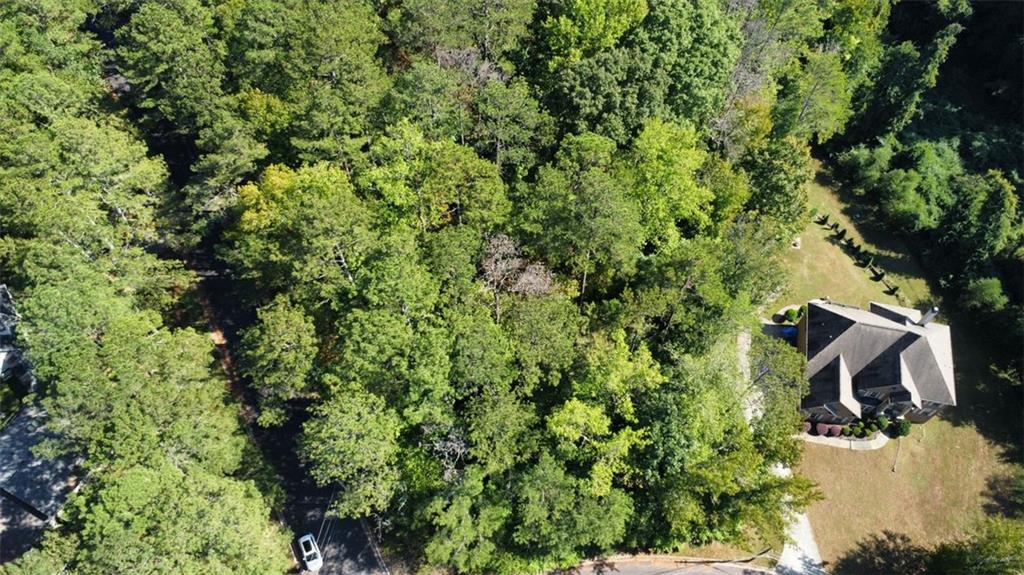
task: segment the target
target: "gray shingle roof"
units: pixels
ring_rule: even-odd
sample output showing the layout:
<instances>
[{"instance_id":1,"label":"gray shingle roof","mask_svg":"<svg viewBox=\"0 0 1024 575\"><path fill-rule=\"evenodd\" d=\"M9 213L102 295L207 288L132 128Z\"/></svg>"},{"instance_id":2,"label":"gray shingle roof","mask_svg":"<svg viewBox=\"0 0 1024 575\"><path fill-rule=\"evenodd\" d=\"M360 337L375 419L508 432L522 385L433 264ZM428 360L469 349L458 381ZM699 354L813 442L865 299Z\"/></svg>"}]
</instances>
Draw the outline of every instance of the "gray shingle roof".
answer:
<instances>
[{"instance_id":1,"label":"gray shingle roof","mask_svg":"<svg viewBox=\"0 0 1024 575\"><path fill-rule=\"evenodd\" d=\"M808 302L806 323L807 337L808 377L811 383L811 392L808 398L815 405L842 399L844 406L854 396L843 393L848 385L845 374L839 370L840 364L848 370L854 389L889 386L901 388L918 407L924 401L955 406L955 390L949 326L931 322L922 327L914 322L921 320L920 312L909 308L872 302L870 311L821 300Z\"/></svg>"},{"instance_id":2,"label":"gray shingle roof","mask_svg":"<svg viewBox=\"0 0 1024 575\"><path fill-rule=\"evenodd\" d=\"M73 457L62 457L54 459L37 457L31 450L50 436L43 426L46 418L45 412L38 407L30 406L25 408L5 427L0 432L0 489L4 490L49 518L53 517L59 511L75 483L74 472L77 463Z\"/></svg>"}]
</instances>

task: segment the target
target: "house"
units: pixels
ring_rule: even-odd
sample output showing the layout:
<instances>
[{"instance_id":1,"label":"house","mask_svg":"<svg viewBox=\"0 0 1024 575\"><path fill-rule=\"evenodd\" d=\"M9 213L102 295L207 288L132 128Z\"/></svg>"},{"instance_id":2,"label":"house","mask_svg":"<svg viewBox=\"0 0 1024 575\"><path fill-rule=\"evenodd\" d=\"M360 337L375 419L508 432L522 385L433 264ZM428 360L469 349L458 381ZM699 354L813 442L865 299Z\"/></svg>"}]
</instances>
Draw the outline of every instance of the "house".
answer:
<instances>
[{"instance_id":1,"label":"house","mask_svg":"<svg viewBox=\"0 0 1024 575\"><path fill-rule=\"evenodd\" d=\"M14 559L27 551L53 522L69 494L77 484L76 471L80 459L71 456L44 457L33 451L53 435L46 428L46 413L40 406L28 405L9 417L0 418L0 564ZM0 385L11 386L22 385L22 392L32 391L35 381L30 365L15 346L15 326L19 318L6 286L0 283Z\"/></svg>"},{"instance_id":2,"label":"house","mask_svg":"<svg viewBox=\"0 0 1024 575\"><path fill-rule=\"evenodd\" d=\"M914 309L872 302L868 310L820 299L810 301L798 325L797 347L807 358L807 372L811 392L801 400L801 410L809 420L840 424L871 416L904 417L915 422L924 422L946 407L956 405L950 326L934 322L939 309L933 308L924 315Z\"/></svg>"},{"instance_id":3,"label":"house","mask_svg":"<svg viewBox=\"0 0 1024 575\"><path fill-rule=\"evenodd\" d=\"M42 457L32 451L53 435L45 428L46 412L37 406L29 406L22 409L0 432L0 531L2 538L0 549L0 563L8 561L27 551L55 519L69 494L77 485L76 471L81 459L72 456Z\"/></svg>"}]
</instances>

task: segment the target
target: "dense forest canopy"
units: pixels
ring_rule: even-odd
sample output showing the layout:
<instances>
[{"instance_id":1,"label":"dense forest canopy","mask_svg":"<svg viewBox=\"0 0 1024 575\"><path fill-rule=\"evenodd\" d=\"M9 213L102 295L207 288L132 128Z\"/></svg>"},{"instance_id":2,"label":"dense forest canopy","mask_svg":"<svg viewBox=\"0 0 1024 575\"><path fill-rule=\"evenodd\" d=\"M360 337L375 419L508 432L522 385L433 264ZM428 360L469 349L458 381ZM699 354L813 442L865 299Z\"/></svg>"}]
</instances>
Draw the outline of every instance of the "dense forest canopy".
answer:
<instances>
[{"instance_id":1,"label":"dense forest canopy","mask_svg":"<svg viewBox=\"0 0 1024 575\"><path fill-rule=\"evenodd\" d=\"M246 438L196 307L195 261L214 261L232 277L234 305L253 318L237 340L237 364L257 399L258 425L274 428L301 419L300 455L318 484L338 486L333 513L372 518L388 542L423 566L463 573L526 573L573 565L585 556L616 550L674 550L690 543L780 541L788 518L818 496L808 480L771 471L798 463L799 398L805 393L802 358L787 345L755 336L751 352L752 378L740 371L736 341L782 286L779 255L808 217L804 186L812 174L811 153L834 157L851 184L877 204L893 227L945 253L933 270L968 307L1021 327L1021 58L1014 4L867 0L96 0L8 0L0 7L0 270L20 304L19 341L32 361L55 438L48 450L81 454L89 480L41 546L0 573L124 573L144 564L151 573L272 573L289 567L287 538L269 517L273 497L260 479L263 463ZM997 50L1004 62L979 57Z\"/></svg>"}]
</instances>

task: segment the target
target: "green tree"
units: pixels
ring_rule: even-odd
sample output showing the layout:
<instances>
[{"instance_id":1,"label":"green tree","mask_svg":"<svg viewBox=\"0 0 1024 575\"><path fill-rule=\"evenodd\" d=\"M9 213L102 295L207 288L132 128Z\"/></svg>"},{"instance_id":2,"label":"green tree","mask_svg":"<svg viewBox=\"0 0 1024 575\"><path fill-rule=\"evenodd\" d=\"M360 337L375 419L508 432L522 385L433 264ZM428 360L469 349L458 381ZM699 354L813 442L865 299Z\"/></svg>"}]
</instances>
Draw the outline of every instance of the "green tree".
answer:
<instances>
[{"instance_id":1,"label":"green tree","mask_svg":"<svg viewBox=\"0 0 1024 575\"><path fill-rule=\"evenodd\" d=\"M745 172L728 161L715 154L708 154L698 173L698 178L701 185L711 191L713 196L712 205L712 211L710 219L713 232L720 233L729 227L742 210L751 193L750 184Z\"/></svg>"},{"instance_id":2,"label":"green tree","mask_svg":"<svg viewBox=\"0 0 1024 575\"><path fill-rule=\"evenodd\" d=\"M637 502L636 537L657 548L672 548L680 544L708 541L741 541L753 531L764 536L783 536L791 510L804 508L815 498L810 484L806 479L778 477L771 472L772 462L759 452L752 433L743 418L736 382L720 363L731 359L711 357L681 363L669 376L669 381L638 407L638 416L650 427L650 440L638 456L639 480L647 485Z\"/></svg>"},{"instance_id":3,"label":"green tree","mask_svg":"<svg viewBox=\"0 0 1024 575\"><path fill-rule=\"evenodd\" d=\"M1009 301L1003 290L1001 281L995 277L987 277L973 280L968 283L962 296L962 301L966 308L974 312L988 313L1001 311L1005 308Z\"/></svg>"},{"instance_id":4,"label":"green tree","mask_svg":"<svg viewBox=\"0 0 1024 575\"><path fill-rule=\"evenodd\" d=\"M325 301L334 304L355 289L356 277L376 238L372 229L371 212L355 194L346 174L336 167L321 163L294 170L281 166L271 166L264 171L259 181L242 186L239 191L239 218L228 234L230 245L222 253L230 263L238 267L244 278L251 280L259 291L267 294L288 291L299 296L299 301L311 303Z\"/></svg>"},{"instance_id":5,"label":"green tree","mask_svg":"<svg viewBox=\"0 0 1024 575\"><path fill-rule=\"evenodd\" d=\"M314 417L304 425L299 451L304 460L310 462L312 476L320 485L336 485L341 488L330 511L341 516L359 516L385 509L397 487L398 475L396 462L399 452L398 437L401 431L401 419L379 397L353 386L317 407Z\"/></svg>"},{"instance_id":6,"label":"green tree","mask_svg":"<svg viewBox=\"0 0 1024 575\"><path fill-rule=\"evenodd\" d=\"M942 29L932 40L923 54L912 42L905 41L885 49L875 83L857 121L857 128L862 139L897 133L909 124L917 113L919 104L925 91L935 86L939 69L962 28L960 24L953 23Z\"/></svg>"},{"instance_id":7,"label":"green tree","mask_svg":"<svg viewBox=\"0 0 1024 575\"><path fill-rule=\"evenodd\" d=\"M72 521L80 526L76 531L78 546L69 566L74 573L94 575L135 570L144 565L147 572L157 574L223 574L243 572L283 572L288 568L287 537L270 521L269 512L252 484L215 476L199 470L180 470L167 463L153 468L133 467L89 488L69 504Z\"/></svg>"},{"instance_id":8,"label":"green tree","mask_svg":"<svg viewBox=\"0 0 1024 575\"><path fill-rule=\"evenodd\" d=\"M431 140L452 139L462 143L473 129L473 120L464 95L469 89L469 79L458 70L447 69L429 61L415 61L410 68L397 77L386 102L390 124L396 124L406 118L422 130L425 137Z\"/></svg>"},{"instance_id":9,"label":"green tree","mask_svg":"<svg viewBox=\"0 0 1024 575\"><path fill-rule=\"evenodd\" d=\"M289 161L296 158L309 162L321 160L351 161L364 140L370 111L378 104L388 89L388 80L376 58L376 52L384 40L380 20L368 4L343 0L311 3L276 0L249 0L225 5L224 9L228 63L233 74L232 83L244 90L256 89L277 96L286 103L290 122L283 134L288 141L275 144L288 150Z\"/></svg>"},{"instance_id":10,"label":"green tree","mask_svg":"<svg viewBox=\"0 0 1024 575\"><path fill-rule=\"evenodd\" d=\"M518 369L518 375L527 391L542 382L552 385L558 384L564 371L570 367L575 356L575 345L582 330L584 319L568 296L560 292L544 296L520 298L513 302L503 320L503 326L512 342Z\"/></svg>"},{"instance_id":11,"label":"green tree","mask_svg":"<svg viewBox=\"0 0 1024 575\"><path fill-rule=\"evenodd\" d=\"M605 48L612 47L625 32L642 21L647 14L648 8L646 0L565 0L554 5L554 12L545 19L543 24L547 37L547 43L552 56L549 66L553 71L566 63L578 61L584 56Z\"/></svg>"},{"instance_id":12,"label":"green tree","mask_svg":"<svg viewBox=\"0 0 1024 575\"><path fill-rule=\"evenodd\" d=\"M505 526L511 512L507 503L497 496L493 487L486 483L483 472L476 468L470 468L465 471L464 479L445 496L436 497L429 505L426 511L436 531L429 539L425 547L425 558L432 565L452 567L458 572L475 573L487 572L500 552L495 540L498 534Z\"/></svg>"},{"instance_id":13,"label":"green tree","mask_svg":"<svg viewBox=\"0 0 1024 575\"><path fill-rule=\"evenodd\" d=\"M499 473L510 469L517 464L530 459L537 448L537 439L534 427L537 420L533 405L518 398L511 392L501 388L488 388L472 401L467 409L468 438L472 443L469 452L487 473Z\"/></svg>"},{"instance_id":14,"label":"green tree","mask_svg":"<svg viewBox=\"0 0 1024 575\"><path fill-rule=\"evenodd\" d=\"M679 235L678 228L698 232L710 225L710 216L713 193L699 182L695 173L706 158L706 152L699 147L695 131L689 127L654 120L647 122L635 141L627 161L633 180L629 188L631 194L638 202L641 212L641 220L647 233L648 240L658 244L672 244Z\"/></svg>"},{"instance_id":15,"label":"green tree","mask_svg":"<svg viewBox=\"0 0 1024 575\"><path fill-rule=\"evenodd\" d=\"M218 38L212 10L198 0L170 0L165 2L149 1L142 3L126 25L118 31L118 54L122 63L122 72L134 88L136 104L144 110L151 110L184 132L196 134L220 105L225 71L223 42Z\"/></svg>"},{"instance_id":16,"label":"green tree","mask_svg":"<svg viewBox=\"0 0 1024 575\"><path fill-rule=\"evenodd\" d=\"M793 437L799 431L802 417L799 411L793 408L810 391L805 376L805 359L794 348L784 341L758 333L754 335L750 353L751 378L750 387L751 397L756 397L760 405L752 423L754 445L768 462L778 461L792 468L797 464L802 453L800 446Z\"/></svg>"},{"instance_id":17,"label":"green tree","mask_svg":"<svg viewBox=\"0 0 1024 575\"><path fill-rule=\"evenodd\" d=\"M615 146L611 140L592 134L565 137L555 163L541 168L535 186L523 207L525 214L523 227L550 260L559 264L579 278L581 295L586 293L588 277L596 273L607 281L612 275L628 276L640 254L639 249L643 238L637 206L612 172L612 156Z\"/></svg>"},{"instance_id":18,"label":"green tree","mask_svg":"<svg viewBox=\"0 0 1024 575\"><path fill-rule=\"evenodd\" d=\"M432 52L447 48L476 47L485 60L503 62L508 54L517 48L521 39L527 34L536 4L536 0L503 0L496 2L468 0L438 4L423 0L406 0L402 5L402 17L404 21L397 35L398 41L419 50Z\"/></svg>"},{"instance_id":19,"label":"green tree","mask_svg":"<svg viewBox=\"0 0 1024 575\"><path fill-rule=\"evenodd\" d=\"M956 200L945 216L941 229L940 241L950 249L956 260L967 266L969 274L990 262L992 258L1006 249L1012 240L1019 237L1018 199L1012 186L1001 173L994 171L983 174L959 176L953 180Z\"/></svg>"},{"instance_id":20,"label":"green tree","mask_svg":"<svg viewBox=\"0 0 1024 575\"><path fill-rule=\"evenodd\" d=\"M568 567L576 565L584 555L584 550L592 547L607 550L624 539L628 520L632 512L632 502L626 494L616 488L603 497L593 497L579 480L568 474L559 462L549 454L542 454L538 462L523 475L516 490L515 525L512 538L520 545L540 551L549 562L557 566Z\"/></svg>"},{"instance_id":21,"label":"green tree","mask_svg":"<svg viewBox=\"0 0 1024 575\"><path fill-rule=\"evenodd\" d=\"M710 0L651 0L649 13L642 23L623 37L619 46L599 52L564 67L550 83L547 99L553 113L569 132L592 131L612 138L621 145L627 145L647 119L655 117L680 122L684 121L702 129L709 120L717 115L724 101L730 80L729 75L739 55L741 39L737 23L726 15L718 2Z\"/></svg>"},{"instance_id":22,"label":"green tree","mask_svg":"<svg viewBox=\"0 0 1024 575\"><path fill-rule=\"evenodd\" d=\"M287 296L277 296L272 303L257 311L257 323L243 332L241 341L244 370L260 394L260 412L258 420L261 425L270 426L282 424L287 416L285 403L289 400L305 395L310 389L308 378L317 352L317 340L313 322L303 311L292 304Z\"/></svg>"},{"instance_id":23,"label":"green tree","mask_svg":"<svg viewBox=\"0 0 1024 575\"><path fill-rule=\"evenodd\" d=\"M530 95L527 83L519 79L514 79L506 83L496 80L488 81L474 97L473 106L477 121L473 136L478 151L492 158L501 170L511 165L517 175L525 175L526 169L534 164L537 149L550 143L553 122Z\"/></svg>"},{"instance_id":24,"label":"green tree","mask_svg":"<svg viewBox=\"0 0 1024 575\"><path fill-rule=\"evenodd\" d=\"M409 223L424 231L452 224L467 224L485 230L497 226L507 217L510 206L497 166L477 156L472 149L447 141L429 142L415 126L404 122L393 127L386 136L375 141L370 150L371 166L358 176L359 186L384 202L389 209L390 221Z\"/></svg>"},{"instance_id":25,"label":"green tree","mask_svg":"<svg viewBox=\"0 0 1024 575\"><path fill-rule=\"evenodd\" d=\"M84 276L34 287L20 303L20 311L26 319L19 327L38 377L48 385L43 404L51 415L50 428L61 437L52 447L85 455L88 468L117 469L134 464L148 464L168 458L180 465L196 465L214 473L233 472L239 464L241 443L234 411L224 400L224 381L211 372L212 344L207 337L190 329L171 331L161 326L158 315L150 311L133 311L131 301L118 296L111 288Z\"/></svg>"},{"instance_id":26,"label":"green tree","mask_svg":"<svg viewBox=\"0 0 1024 575\"><path fill-rule=\"evenodd\" d=\"M615 477L629 471L628 461L630 450L643 444L643 432L627 427L613 432L611 419L602 407L572 398L553 411L546 421L548 431L554 439L558 450L564 458L588 465L590 471L588 480L583 486L586 491L596 497L604 497L610 494Z\"/></svg>"},{"instance_id":27,"label":"green tree","mask_svg":"<svg viewBox=\"0 0 1024 575\"><path fill-rule=\"evenodd\" d=\"M851 100L852 96L839 54L822 51L811 51L806 54L804 64L789 77L779 102L775 109L775 128L778 133L807 137L814 135L819 143L842 131L851 112Z\"/></svg>"},{"instance_id":28,"label":"green tree","mask_svg":"<svg viewBox=\"0 0 1024 575\"><path fill-rule=\"evenodd\" d=\"M804 186L809 181L811 173L809 165L810 157L808 147L792 137L780 140L771 139L762 147L749 151L742 164L750 179L752 191L747 207L779 221L782 225L782 229L793 231L803 228L803 219L806 213L806 193Z\"/></svg>"}]
</instances>

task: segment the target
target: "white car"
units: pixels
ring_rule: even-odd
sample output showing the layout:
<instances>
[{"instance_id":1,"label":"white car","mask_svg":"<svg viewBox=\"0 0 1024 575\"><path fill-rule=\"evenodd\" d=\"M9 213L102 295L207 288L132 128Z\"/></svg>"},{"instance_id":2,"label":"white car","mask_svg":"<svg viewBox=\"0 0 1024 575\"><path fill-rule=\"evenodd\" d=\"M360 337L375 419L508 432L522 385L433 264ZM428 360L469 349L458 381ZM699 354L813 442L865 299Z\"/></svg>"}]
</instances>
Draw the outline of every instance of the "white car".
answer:
<instances>
[{"instance_id":1,"label":"white car","mask_svg":"<svg viewBox=\"0 0 1024 575\"><path fill-rule=\"evenodd\" d=\"M311 534L306 534L298 539L299 548L302 555L302 561L307 571L317 572L322 568L323 564L321 553L316 542L315 537Z\"/></svg>"}]
</instances>

